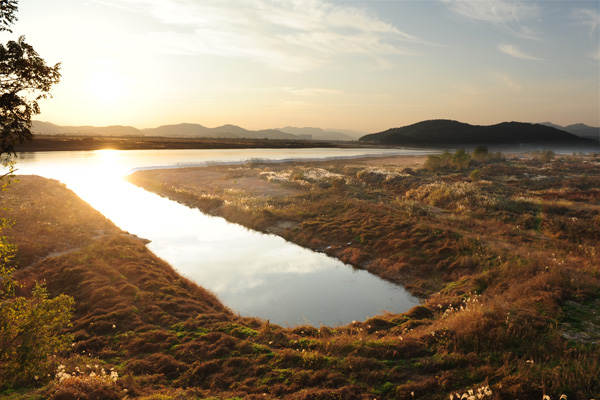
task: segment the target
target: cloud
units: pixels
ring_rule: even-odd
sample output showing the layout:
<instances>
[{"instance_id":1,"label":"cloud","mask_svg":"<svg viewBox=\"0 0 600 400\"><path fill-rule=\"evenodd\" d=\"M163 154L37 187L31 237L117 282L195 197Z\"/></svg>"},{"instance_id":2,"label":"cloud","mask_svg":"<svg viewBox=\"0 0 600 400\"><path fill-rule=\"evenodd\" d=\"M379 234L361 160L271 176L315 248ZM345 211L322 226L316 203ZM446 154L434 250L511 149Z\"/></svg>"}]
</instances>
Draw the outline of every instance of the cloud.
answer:
<instances>
[{"instance_id":1,"label":"cloud","mask_svg":"<svg viewBox=\"0 0 600 400\"><path fill-rule=\"evenodd\" d=\"M538 17L540 13L539 7L534 3L522 1L496 0L439 0L446 4L452 11L467 18L479 21L491 23L516 36L532 39L537 39L537 35L534 29L523 24L523 21L533 19Z\"/></svg>"},{"instance_id":2,"label":"cloud","mask_svg":"<svg viewBox=\"0 0 600 400\"><path fill-rule=\"evenodd\" d=\"M497 73L496 76L499 81L502 85L504 87L510 90L511 91L517 92L522 90L523 86L517 81L508 75L504 73Z\"/></svg>"},{"instance_id":3,"label":"cloud","mask_svg":"<svg viewBox=\"0 0 600 400\"><path fill-rule=\"evenodd\" d=\"M497 46L501 52L510 56L521 59L539 61L543 60L543 59L532 56L521 51L517 46L509 44L501 44Z\"/></svg>"},{"instance_id":4,"label":"cloud","mask_svg":"<svg viewBox=\"0 0 600 400\"><path fill-rule=\"evenodd\" d=\"M590 9L575 9L572 13L572 17L578 25L582 25L587 27L589 32L590 37L592 37L595 31L599 29L600 23L600 13L598 10Z\"/></svg>"},{"instance_id":5,"label":"cloud","mask_svg":"<svg viewBox=\"0 0 600 400\"><path fill-rule=\"evenodd\" d=\"M147 50L170 54L207 54L225 57L251 59L277 68L294 71L302 71L332 62L337 56L358 56L371 58L375 60L392 55L410 55L416 53L405 48L409 44L422 44L419 39L378 18L365 9L346 3L340 5L324 0L153 0L93 0L97 3L140 14L153 19L156 23L154 30L145 34ZM142 37L138 37L139 42L143 42Z\"/></svg>"}]
</instances>

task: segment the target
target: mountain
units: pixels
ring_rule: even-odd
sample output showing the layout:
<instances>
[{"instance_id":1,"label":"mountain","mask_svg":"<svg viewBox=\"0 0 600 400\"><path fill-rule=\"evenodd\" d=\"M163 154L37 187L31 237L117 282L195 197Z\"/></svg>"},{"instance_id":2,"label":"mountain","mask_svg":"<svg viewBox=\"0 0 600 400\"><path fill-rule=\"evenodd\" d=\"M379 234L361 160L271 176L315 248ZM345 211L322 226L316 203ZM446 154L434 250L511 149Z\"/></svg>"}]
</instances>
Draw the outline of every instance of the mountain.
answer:
<instances>
[{"instance_id":1,"label":"mountain","mask_svg":"<svg viewBox=\"0 0 600 400\"><path fill-rule=\"evenodd\" d=\"M223 132L217 135L215 133L212 129L203 126L199 124L184 123L180 124L170 125L165 125L154 128L142 129L143 134L147 136L174 137L208 137L231 138L235 138L238 136L232 133Z\"/></svg>"},{"instance_id":2,"label":"mountain","mask_svg":"<svg viewBox=\"0 0 600 400\"><path fill-rule=\"evenodd\" d=\"M61 126L47 122L39 121L32 121L32 132L39 134L57 134L80 135L119 136L139 136L143 135L142 131L134 127L117 125L103 127L87 126Z\"/></svg>"},{"instance_id":3,"label":"mountain","mask_svg":"<svg viewBox=\"0 0 600 400\"><path fill-rule=\"evenodd\" d=\"M320 128L310 127L305 127L301 128L288 126L277 130L308 139L321 140L336 140L349 141L358 139L362 134L357 132L353 135L341 131L325 130Z\"/></svg>"},{"instance_id":4,"label":"mountain","mask_svg":"<svg viewBox=\"0 0 600 400\"><path fill-rule=\"evenodd\" d=\"M489 126L472 125L451 120L429 120L398 128L393 128L382 132L366 135L360 138L359 141L374 142L384 144L443 145L450 144L455 145L466 144L509 144L532 143L547 143L558 142L576 144L595 144L591 140L582 138L567 132L546 125L517 122L506 122Z\"/></svg>"},{"instance_id":5,"label":"mountain","mask_svg":"<svg viewBox=\"0 0 600 400\"><path fill-rule=\"evenodd\" d=\"M555 124L554 124L550 122L542 122L544 123L540 123L540 125L543 125L555 128L561 130L565 130L565 127Z\"/></svg>"},{"instance_id":6,"label":"mountain","mask_svg":"<svg viewBox=\"0 0 600 400\"><path fill-rule=\"evenodd\" d=\"M600 140L600 127L592 127L581 123L569 125L565 127L558 125L553 124L549 122L545 122L541 124L543 125L551 126L565 131L573 134L580 137L597 140Z\"/></svg>"},{"instance_id":7,"label":"mountain","mask_svg":"<svg viewBox=\"0 0 600 400\"><path fill-rule=\"evenodd\" d=\"M218 126L220 127L210 128L211 132L216 133L231 134L236 136L234 137L245 137L249 135L250 131L247 130L238 126L229 124L225 124L227 125Z\"/></svg>"},{"instance_id":8,"label":"mountain","mask_svg":"<svg viewBox=\"0 0 600 400\"><path fill-rule=\"evenodd\" d=\"M298 136L280 131L281 130L271 129L265 129L267 130L263 130L255 131L254 133L255 137L259 139L261 138L276 139L302 139L298 137ZM250 136L248 137L252 137L254 136Z\"/></svg>"},{"instance_id":9,"label":"mountain","mask_svg":"<svg viewBox=\"0 0 600 400\"><path fill-rule=\"evenodd\" d=\"M222 126L210 129L215 133L231 133L235 135L239 138L268 139L299 139L296 135L285 133L278 130L270 129L265 130L253 131L247 130L238 126L234 125L227 124Z\"/></svg>"},{"instance_id":10,"label":"mountain","mask_svg":"<svg viewBox=\"0 0 600 400\"><path fill-rule=\"evenodd\" d=\"M202 125L198 124L185 123L172 125L165 125L154 128L149 128L140 130L136 128L128 126L109 126L105 127L83 126L61 126L47 122L39 121L32 121L32 132L35 134L41 134L50 135L54 134L77 135L118 136L149 136L172 137L218 138L241 138L264 139L286 139L290 140L299 139L296 135L272 129L253 131L249 130L233 125L225 125L214 128L208 128Z\"/></svg>"},{"instance_id":11,"label":"mountain","mask_svg":"<svg viewBox=\"0 0 600 400\"><path fill-rule=\"evenodd\" d=\"M47 122L37 121L33 120L32 123L31 131L34 133L43 134L55 134L60 132L65 127L61 127L57 125Z\"/></svg>"}]
</instances>

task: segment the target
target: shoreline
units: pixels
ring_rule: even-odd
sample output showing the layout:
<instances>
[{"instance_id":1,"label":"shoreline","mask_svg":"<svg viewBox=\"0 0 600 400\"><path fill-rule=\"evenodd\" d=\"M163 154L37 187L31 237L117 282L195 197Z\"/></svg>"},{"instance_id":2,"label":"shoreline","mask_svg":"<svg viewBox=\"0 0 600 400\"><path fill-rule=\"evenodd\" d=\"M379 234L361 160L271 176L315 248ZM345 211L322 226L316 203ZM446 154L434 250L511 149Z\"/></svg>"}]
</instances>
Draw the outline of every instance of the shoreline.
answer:
<instances>
[{"instance_id":1,"label":"shoreline","mask_svg":"<svg viewBox=\"0 0 600 400\"><path fill-rule=\"evenodd\" d=\"M257 148L329 148L355 146L361 147L361 143L326 141L292 140L247 139L191 138L147 137L89 136L76 136L34 135L34 140L15 145L15 152L56 151L80 151L110 149L117 150L142 150L165 149L234 149Z\"/></svg>"},{"instance_id":2,"label":"shoreline","mask_svg":"<svg viewBox=\"0 0 600 400\"><path fill-rule=\"evenodd\" d=\"M213 198L209 200L199 199L193 194L179 188L169 189L159 188L154 181L136 178L136 173L171 171L177 176L177 171L186 170L207 170L252 165L281 167L297 164L312 164L343 163L349 161L359 162L365 165L376 165L380 163L391 163L397 168L418 168L424 163L427 156L423 155L404 155L365 155L342 157L333 157L322 159L290 160L260 160L248 162L227 162L204 165L166 168L156 167L137 169L124 178L133 184L189 207L194 208L209 215L223 218L229 222L237 224L258 232L280 236L285 240L315 252L322 253L334 258L354 268L372 273L382 279L408 290L422 302L429 293L411 284L414 276L400 276L393 274L378 274L378 263L376 259L363 260L359 263L354 259L352 252L346 252L343 246L321 242L317 244L295 234L300 223L291 223L285 220L256 220L250 219L242 212L229 212L218 211L218 207L229 200ZM240 179L223 179L224 187L233 186L233 182ZM260 190L265 188L261 186L254 193L261 197ZM210 185L215 183L212 178Z\"/></svg>"},{"instance_id":3,"label":"shoreline","mask_svg":"<svg viewBox=\"0 0 600 400\"><path fill-rule=\"evenodd\" d=\"M158 395L166 398L345 399L443 398L480 389L500 398L540 398L544 395L582 399L594 398L598 391L600 323L600 279L598 245L600 241L600 174L598 158L568 156L545 162L532 157L480 163L481 180L469 181L472 169L425 171L403 157L244 165L137 171L134 176L145 178L150 190L177 190L202 207L255 226L273 226L278 233L295 235L308 246L338 246L334 250L358 263L374 256L389 260L383 273L413 273L428 296L423 304L401 314L383 314L344 326L283 328L255 318L240 318L213 301L214 295L190 283L155 257L139 239L129 237L58 182L27 176L0 197L13 211L3 215L15 221L10 237L19 247L18 260L24 267L15 276L27 284L20 291L25 294L36 280L46 282L52 297L62 293L75 297L76 312L70 332L74 335L73 351L57 355L55 362L71 373L70 379L60 383L52 371L21 390L23 397L66 398L147 398ZM117 381L103 381L95 365L119 373Z\"/></svg>"},{"instance_id":4,"label":"shoreline","mask_svg":"<svg viewBox=\"0 0 600 400\"><path fill-rule=\"evenodd\" d=\"M437 278L429 279L429 283L425 283L409 257L400 262L402 273L395 266L391 270L387 258L374 256L377 251L353 243L350 236L330 242L327 231L319 232L319 226L288 214L284 216L272 211L271 207L279 208L279 203L298 208L292 200L273 197L261 200L268 195L269 187L262 184L266 180L259 178L257 174L248 178L248 183L243 183L244 173L227 173L228 164L165 170L156 169L132 174L127 179L134 184L209 214L222 217L227 220L261 232L278 235L291 242L318 252L325 253L357 268L366 270L394 283L402 285L411 291L413 295L422 298L440 289L441 281L430 285ZM343 160L332 160L252 163L251 169L264 170L260 174L270 173L269 169L293 169L296 164L307 168L328 166L329 170L339 170L343 164L359 163L360 167L352 167L357 171L361 168L370 168L370 164L386 163L395 156L369 158L360 157ZM442 229L452 233L452 213L427 204L411 203L406 207L418 208L414 212L440 216L433 232ZM395 170L422 167L426 156L396 156ZM324 195L338 196L334 181L323 182L324 188L315 187L314 191L322 189ZM243 211L236 205L239 201L259 203L256 209ZM438 256L430 258L428 270L437 271L433 276L439 275L440 269L433 266L443 260ZM282 182L285 187L298 189L298 182L306 183L301 179ZM385 178L374 176L375 182L367 182L371 179L367 175L362 184L381 183ZM519 158L521 163L534 160L534 156L512 155ZM434 243L441 239L431 235L430 227L420 234L428 235ZM227 194L228 190L237 191L241 200ZM301 195L301 190L294 193L288 192L283 195ZM467 228L461 235L472 236ZM235 164L240 169L244 169L244 164ZM416 176L414 171L409 171L410 175ZM399 157L406 161L398 162ZM308 228L309 233L303 232ZM346 180L350 179L346 173ZM328 212L323 210L314 212Z\"/></svg>"},{"instance_id":5,"label":"shoreline","mask_svg":"<svg viewBox=\"0 0 600 400\"><path fill-rule=\"evenodd\" d=\"M387 144L354 140L348 141L293 139L210 138L138 136L46 135L35 134L33 140L15 145L15 152L58 151L83 151L108 149L119 150L195 149L215 149L288 148L376 148L421 149L436 149L440 151L448 150L453 151L460 148L470 151L479 146L475 144L445 143L429 143ZM495 143L481 144L491 151L512 152L529 152L539 150L551 150L566 154L577 152L595 153L600 152L600 148L598 144L591 143L587 144L564 142L545 142L539 143L504 144Z\"/></svg>"}]
</instances>

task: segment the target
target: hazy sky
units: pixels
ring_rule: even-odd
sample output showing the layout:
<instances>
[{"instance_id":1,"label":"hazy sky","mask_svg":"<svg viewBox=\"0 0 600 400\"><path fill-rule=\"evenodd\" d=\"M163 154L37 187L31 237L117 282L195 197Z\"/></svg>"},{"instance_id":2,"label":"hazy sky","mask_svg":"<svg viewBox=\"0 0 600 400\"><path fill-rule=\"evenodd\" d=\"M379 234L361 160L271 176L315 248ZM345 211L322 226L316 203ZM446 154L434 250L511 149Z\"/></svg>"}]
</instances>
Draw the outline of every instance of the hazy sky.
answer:
<instances>
[{"instance_id":1,"label":"hazy sky","mask_svg":"<svg viewBox=\"0 0 600 400\"><path fill-rule=\"evenodd\" d=\"M446 118L474 124L492 124L504 121L551 122L564 125L580 122L600 126L600 0L584 1L434 0L430 1L242 0L20 0L18 22L11 33L0 33L2 42L23 35L49 63L62 62L62 82L53 90L54 98L41 101L42 113L36 119L67 125L131 125L141 128L184 122L198 123L210 127L230 123L253 129L292 126L314 126L374 132L427 119Z\"/></svg>"}]
</instances>

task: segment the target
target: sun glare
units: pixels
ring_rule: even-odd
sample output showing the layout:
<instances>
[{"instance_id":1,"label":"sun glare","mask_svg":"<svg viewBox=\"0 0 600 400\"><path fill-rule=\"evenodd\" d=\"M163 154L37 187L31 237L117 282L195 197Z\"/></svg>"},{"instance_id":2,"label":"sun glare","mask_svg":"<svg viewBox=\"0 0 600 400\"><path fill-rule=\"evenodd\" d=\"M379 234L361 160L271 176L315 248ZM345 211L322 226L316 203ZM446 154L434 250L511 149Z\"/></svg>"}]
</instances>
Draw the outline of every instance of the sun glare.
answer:
<instances>
[{"instance_id":1,"label":"sun glare","mask_svg":"<svg viewBox=\"0 0 600 400\"><path fill-rule=\"evenodd\" d=\"M119 74L109 71L97 71L90 76L88 85L89 93L97 99L103 101L113 101L119 99L126 91L126 83L124 78Z\"/></svg>"},{"instance_id":2,"label":"sun glare","mask_svg":"<svg viewBox=\"0 0 600 400\"><path fill-rule=\"evenodd\" d=\"M106 177L112 179L115 177L120 177L123 173L123 169L119 155L120 154L119 150L109 149L94 150L93 152L100 162L98 163L99 167L100 177Z\"/></svg>"}]
</instances>

